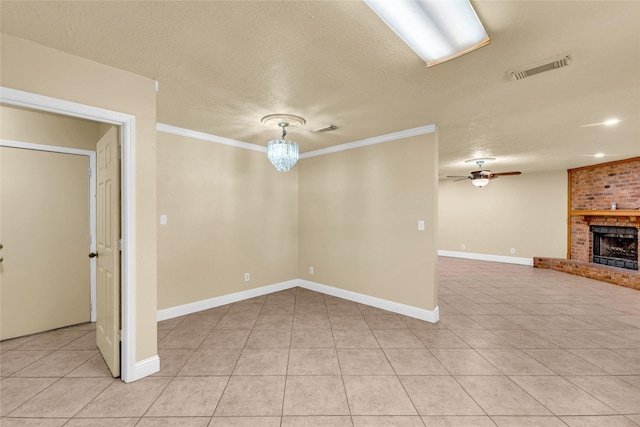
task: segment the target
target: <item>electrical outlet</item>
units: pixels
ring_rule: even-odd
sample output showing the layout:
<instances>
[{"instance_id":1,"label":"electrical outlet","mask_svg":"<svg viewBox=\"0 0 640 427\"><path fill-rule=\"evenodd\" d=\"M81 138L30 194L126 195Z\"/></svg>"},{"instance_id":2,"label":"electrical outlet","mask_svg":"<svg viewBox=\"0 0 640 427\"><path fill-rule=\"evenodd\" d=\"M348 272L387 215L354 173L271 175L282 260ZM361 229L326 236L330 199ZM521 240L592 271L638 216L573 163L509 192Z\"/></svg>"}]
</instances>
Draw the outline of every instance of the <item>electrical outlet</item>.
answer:
<instances>
[{"instance_id":1,"label":"electrical outlet","mask_svg":"<svg viewBox=\"0 0 640 427\"><path fill-rule=\"evenodd\" d=\"M462 243L464 244L461 244L461 249L466 249L466 244Z\"/></svg>"},{"instance_id":2,"label":"electrical outlet","mask_svg":"<svg viewBox=\"0 0 640 427\"><path fill-rule=\"evenodd\" d=\"M244 280L248 282L249 280L250 282L250 273L245 273L244 276Z\"/></svg>"},{"instance_id":3,"label":"electrical outlet","mask_svg":"<svg viewBox=\"0 0 640 427\"><path fill-rule=\"evenodd\" d=\"M516 254L516 249L515 248L511 248L511 254Z\"/></svg>"},{"instance_id":4,"label":"electrical outlet","mask_svg":"<svg viewBox=\"0 0 640 427\"><path fill-rule=\"evenodd\" d=\"M309 274L312 275L314 274L314 269L313 267L309 267Z\"/></svg>"}]
</instances>

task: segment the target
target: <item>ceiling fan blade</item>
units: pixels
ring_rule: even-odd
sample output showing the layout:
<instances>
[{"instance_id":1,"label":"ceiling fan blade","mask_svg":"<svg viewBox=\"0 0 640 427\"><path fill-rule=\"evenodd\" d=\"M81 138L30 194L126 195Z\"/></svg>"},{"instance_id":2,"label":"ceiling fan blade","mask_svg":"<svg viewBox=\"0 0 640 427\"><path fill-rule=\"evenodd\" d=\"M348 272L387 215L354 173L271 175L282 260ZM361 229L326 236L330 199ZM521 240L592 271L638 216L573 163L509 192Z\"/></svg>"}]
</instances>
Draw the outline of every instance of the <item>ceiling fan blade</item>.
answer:
<instances>
[{"instance_id":1,"label":"ceiling fan blade","mask_svg":"<svg viewBox=\"0 0 640 427\"><path fill-rule=\"evenodd\" d=\"M473 178L467 177L459 177L459 179L455 179L454 182L462 181L464 180L471 179Z\"/></svg>"},{"instance_id":2,"label":"ceiling fan blade","mask_svg":"<svg viewBox=\"0 0 640 427\"><path fill-rule=\"evenodd\" d=\"M513 171L511 172L497 173L493 173L492 175L493 177L502 176L520 175L522 173L519 171Z\"/></svg>"},{"instance_id":3,"label":"ceiling fan blade","mask_svg":"<svg viewBox=\"0 0 640 427\"><path fill-rule=\"evenodd\" d=\"M447 176L447 178L452 179L466 179L470 177L468 176Z\"/></svg>"}]
</instances>

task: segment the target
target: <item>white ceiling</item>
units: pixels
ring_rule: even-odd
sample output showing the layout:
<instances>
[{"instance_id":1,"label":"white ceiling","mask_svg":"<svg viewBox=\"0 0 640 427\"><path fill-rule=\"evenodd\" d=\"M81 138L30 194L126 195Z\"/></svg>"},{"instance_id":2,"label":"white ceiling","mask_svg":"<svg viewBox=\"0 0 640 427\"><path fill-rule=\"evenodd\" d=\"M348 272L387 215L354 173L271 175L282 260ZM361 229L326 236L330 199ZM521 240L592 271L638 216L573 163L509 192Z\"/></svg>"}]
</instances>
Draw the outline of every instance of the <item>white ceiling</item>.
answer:
<instances>
[{"instance_id":1,"label":"white ceiling","mask_svg":"<svg viewBox=\"0 0 640 427\"><path fill-rule=\"evenodd\" d=\"M491 44L455 60L429 68L361 1L11 1L1 0L1 31L160 81L156 119L162 123L262 145L279 135L278 130L264 127L259 118L270 113L294 113L307 119L306 126L288 131L304 152L434 123L440 126L440 176L466 174L474 168L463 161L473 157L497 157L497 161L488 165L495 173L520 169L523 173L571 168L640 155L640 1L472 1L491 38ZM566 53L575 55L571 66L518 81L509 80L506 71ZM614 127L584 125L602 122L612 116L622 121ZM320 134L312 132L334 123L336 131ZM592 157L598 151L608 155L602 159Z\"/></svg>"}]
</instances>

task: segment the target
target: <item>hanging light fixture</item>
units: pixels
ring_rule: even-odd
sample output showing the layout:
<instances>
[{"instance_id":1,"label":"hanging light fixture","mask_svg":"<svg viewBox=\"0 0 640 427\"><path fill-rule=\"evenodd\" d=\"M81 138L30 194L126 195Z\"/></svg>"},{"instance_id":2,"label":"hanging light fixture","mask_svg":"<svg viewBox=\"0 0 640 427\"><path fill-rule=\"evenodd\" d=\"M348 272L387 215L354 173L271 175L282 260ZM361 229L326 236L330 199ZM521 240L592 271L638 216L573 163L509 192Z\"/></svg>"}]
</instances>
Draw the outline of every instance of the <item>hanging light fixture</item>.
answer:
<instances>
[{"instance_id":1,"label":"hanging light fixture","mask_svg":"<svg viewBox=\"0 0 640 427\"><path fill-rule=\"evenodd\" d=\"M293 141L285 139L287 133L286 128L290 126L298 126L306 124L306 120L298 116L286 114L272 114L262 118L262 123L268 126L272 126L276 125L282 129L282 139L269 141L267 149L267 155L270 161L278 171L284 172L289 171L295 165L299 158L299 147L297 143Z\"/></svg>"}]
</instances>

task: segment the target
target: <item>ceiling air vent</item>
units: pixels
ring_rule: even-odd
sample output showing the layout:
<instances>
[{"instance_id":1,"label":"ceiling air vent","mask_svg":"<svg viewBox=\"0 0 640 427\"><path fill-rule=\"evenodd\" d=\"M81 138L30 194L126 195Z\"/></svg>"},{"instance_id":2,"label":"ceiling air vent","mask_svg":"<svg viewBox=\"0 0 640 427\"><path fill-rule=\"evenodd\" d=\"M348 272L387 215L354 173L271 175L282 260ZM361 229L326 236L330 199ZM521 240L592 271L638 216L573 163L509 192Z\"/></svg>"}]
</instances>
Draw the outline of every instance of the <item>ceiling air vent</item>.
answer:
<instances>
[{"instance_id":1,"label":"ceiling air vent","mask_svg":"<svg viewBox=\"0 0 640 427\"><path fill-rule=\"evenodd\" d=\"M549 60L519 69L511 70L507 72L508 76L514 80L521 80L534 75L568 66L573 61L573 55L569 54L566 54L559 57L553 58Z\"/></svg>"},{"instance_id":2,"label":"ceiling air vent","mask_svg":"<svg viewBox=\"0 0 640 427\"><path fill-rule=\"evenodd\" d=\"M334 125L330 125L326 127L321 129L320 129L313 131L316 133L321 133L333 131L337 129L338 129L338 127Z\"/></svg>"}]
</instances>

